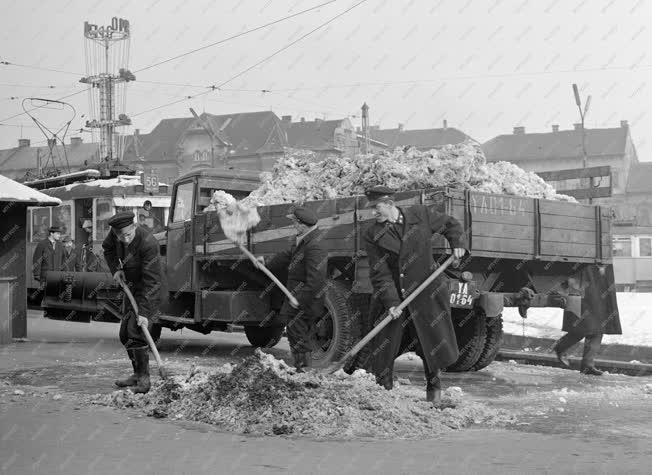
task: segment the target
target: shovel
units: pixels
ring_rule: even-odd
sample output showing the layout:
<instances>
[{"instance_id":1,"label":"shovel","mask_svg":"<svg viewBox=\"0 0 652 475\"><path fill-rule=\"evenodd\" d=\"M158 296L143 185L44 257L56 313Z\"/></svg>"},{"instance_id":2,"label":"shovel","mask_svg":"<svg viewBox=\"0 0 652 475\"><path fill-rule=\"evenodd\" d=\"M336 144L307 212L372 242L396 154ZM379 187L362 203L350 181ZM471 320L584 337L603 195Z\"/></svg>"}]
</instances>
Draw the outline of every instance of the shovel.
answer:
<instances>
[{"instance_id":1,"label":"shovel","mask_svg":"<svg viewBox=\"0 0 652 475\"><path fill-rule=\"evenodd\" d=\"M154 355L157 362L160 377L164 380L168 378L169 374L165 367L163 365L159 354L155 344L148 329L146 324L139 324L140 327ZM137 316L139 315L138 310L138 306L130 290L126 284L120 279L120 285L128 298Z\"/></svg>"},{"instance_id":2,"label":"shovel","mask_svg":"<svg viewBox=\"0 0 652 475\"><path fill-rule=\"evenodd\" d=\"M326 367L326 371L331 374L337 371L345 364L347 360L354 356L370 341L388 324L393 320L393 316L389 314L377 325L339 360ZM401 312L405 308L435 279L456 259L452 254L443 264L439 267L423 282L404 300L399 305L395 307L395 311Z\"/></svg>"},{"instance_id":3,"label":"shovel","mask_svg":"<svg viewBox=\"0 0 652 475\"><path fill-rule=\"evenodd\" d=\"M234 206L230 212L223 210L218 210L218 215L223 232L226 237L238 246L240 250L245 256L251 260L255 267L259 269L269 277L288 298L291 304L294 308L298 308L299 304L296 298L292 294L279 280L276 276L259 261L256 258L243 244L246 231L256 225L261 220L255 208L251 209L245 208L238 206Z\"/></svg>"}]
</instances>

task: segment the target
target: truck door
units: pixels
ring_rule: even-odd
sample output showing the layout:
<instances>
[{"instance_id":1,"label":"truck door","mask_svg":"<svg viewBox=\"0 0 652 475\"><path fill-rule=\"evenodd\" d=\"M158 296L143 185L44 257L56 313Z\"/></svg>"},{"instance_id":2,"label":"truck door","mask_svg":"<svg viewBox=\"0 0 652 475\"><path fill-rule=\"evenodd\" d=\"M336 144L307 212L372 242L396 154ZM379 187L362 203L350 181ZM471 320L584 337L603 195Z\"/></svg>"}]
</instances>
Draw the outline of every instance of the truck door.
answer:
<instances>
[{"instance_id":1,"label":"truck door","mask_svg":"<svg viewBox=\"0 0 652 475\"><path fill-rule=\"evenodd\" d=\"M169 290L174 292L179 290L183 291L192 289L192 262L193 258L192 239L192 218L194 206L194 190L195 184L193 180L179 183L173 193L168 230L167 259L167 270Z\"/></svg>"}]
</instances>

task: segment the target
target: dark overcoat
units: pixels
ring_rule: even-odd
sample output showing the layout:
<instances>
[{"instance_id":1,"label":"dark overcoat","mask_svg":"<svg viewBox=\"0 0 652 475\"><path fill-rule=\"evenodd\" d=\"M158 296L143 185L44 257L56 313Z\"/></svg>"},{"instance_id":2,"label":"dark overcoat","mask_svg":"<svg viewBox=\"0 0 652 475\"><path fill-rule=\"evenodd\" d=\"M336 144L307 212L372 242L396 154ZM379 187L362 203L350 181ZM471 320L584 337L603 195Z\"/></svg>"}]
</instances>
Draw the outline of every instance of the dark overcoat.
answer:
<instances>
[{"instance_id":1,"label":"dark overcoat","mask_svg":"<svg viewBox=\"0 0 652 475\"><path fill-rule=\"evenodd\" d=\"M32 268L34 279L41 282L41 284L45 284L45 276L47 271L59 271L61 267L63 250L63 246L60 242L56 242L54 247L49 239L44 239L38 243L35 249L33 257L33 264Z\"/></svg>"},{"instance_id":2,"label":"dark overcoat","mask_svg":"<svg viewBox=\"0 0 652 475\"><path fill-rule=\"evenodd\" d=\"M323 233L317 228L305 235L298 244L293 244L290 249L277 254L266 265L274 274L282 275L287 271L287 281L286 286L293 294L303 309L314 314L320 312L323 307L325 284L326 286L328 252L323 240ZM290 305L286 300L284 306Z\"/></svg>"},{"instance_id":3,"label":"dark overcoat","mask_svg":"<svg viewBox=\"0 0 652 475\"><path fill-rule=\"evenodd\" d=\"M600 266L591 264L583 267L575 277L575 284L568 293L582 296L581 315L577 315L569 311L564 311L562 331L575 333L583 336L601 334L622 334L616 297L615 283L613 265Z\"/></svg>"},{"instance_id":4,"label":"dark overcoat","mask_svg":"<svg viewBox=\"0 0 652 475\"><path fill-rule=\"evenodd\" d=\"M67 271L78 272L82 270L81 261L77 250L73 248L68 255L64 247L62 254L62 260L60 269L63 271Z\"/></svg>"},{"instance_id":5,"label":"dark overcoat","mask_svg":"<svg viewBox=\"0 0 652 475\"><path fill-rule=\"evenodd\" d=\"M137 227L134 239L127 245L119 241L116 235L111 230L102 243L105 259L112 275L122 267L127 282L139 308L139 314L148 318L155 318L160 303L162 282L159 248L158 243L152 234L140 227Z\"/></svg>"},{"instance_id":6,"label":"dark overcoat","mask_svg":"<svg viewBox=\"0 0 652 475\"><path fill-rule=\"evenodd\" d=\"M467 248L461 224L454 218L422 205L415 205L408 208L400 208L405 220L402 239L398 243L386 224L375 222L366 229L363 237L369 260L371 282L374 290L370 304L370 316L376 320L383 318L390 307L396 306L437 269L438 265L434 260L432 253L432 235L439 234L445 236L452 248ZM454 328L450 313L450 300L447 277L442 275L433 281L408 307L425 359L430 368L444 368L457 360L458 350ZM391 368L391 362L380 362L375 367L382 367L385 363ZM401 335L394 335L390 338L401 338ZM398 254L394 253L398 244Z\"/></svg>"}]
</instances>

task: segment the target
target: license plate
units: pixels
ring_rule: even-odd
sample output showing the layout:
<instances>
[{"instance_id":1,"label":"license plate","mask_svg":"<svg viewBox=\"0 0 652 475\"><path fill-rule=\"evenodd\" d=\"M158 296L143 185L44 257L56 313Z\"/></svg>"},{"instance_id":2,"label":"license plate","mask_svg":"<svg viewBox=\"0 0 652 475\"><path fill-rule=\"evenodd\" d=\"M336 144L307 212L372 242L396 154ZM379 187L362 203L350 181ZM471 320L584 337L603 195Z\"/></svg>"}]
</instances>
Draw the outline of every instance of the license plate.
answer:
<instances>
[{"instance_id":1,"label":"license plate","mask_svg":"<svg viewBox=\"0 0 652 475\"><path fill-rule=\"evenodd\" d=\"M450 301L451 307L460 308L471 308L473 305L473 301L476 294L475 290L476 290L475 282L452 281L450 284Z\"/></svg>"}]
</instances>

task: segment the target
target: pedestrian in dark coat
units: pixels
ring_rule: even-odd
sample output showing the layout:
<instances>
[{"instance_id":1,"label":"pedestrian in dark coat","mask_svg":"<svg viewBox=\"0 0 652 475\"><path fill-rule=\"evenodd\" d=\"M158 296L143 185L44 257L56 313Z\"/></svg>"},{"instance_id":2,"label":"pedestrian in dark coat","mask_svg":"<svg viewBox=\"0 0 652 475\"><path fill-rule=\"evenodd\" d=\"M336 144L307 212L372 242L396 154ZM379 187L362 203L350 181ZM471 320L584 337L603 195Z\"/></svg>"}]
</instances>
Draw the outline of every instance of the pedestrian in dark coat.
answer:
<instances>
[{"instance_id":1,"label":"pedestrian in dark coat","mask_svg":"<svg viewBox=\"0 0 652 475\"><path fill-rule=\"evenodd\" d=\"M49 228L49 236L37 244L33 257L33 264L32 269L34 279L39 282L42 288L45 284L47 271L56 271L60 270L61 266L63 250L62 246L60 242L61 236L61 229L57 226L53 226Z\"/></svg>"},{"instance_id":2,"label":"pedestrian in dark coat","mask_svg":"<svg viewBox=\"0 0 652 475\"><path fill-rule=\"evenodd\" d=\"M147 231L135 225L133 212L120 212L108 220L111 230L103 241L104 256L114 279L126 283L130 289L138 306L138 316L126 298L123 301L123 316L120 329L120 341L125 346L135 373L124 380L115 381L117 386L122 387L131 386L134 393L146 393L150 390L148 344L139 324L148 324L150 320L157 318L158 306L160 300L161 274L159 259L159 246L154 237Z\"/></svg>"},{"instance_id":3,"label":"pedestrian in dark coat","mask_svg":"<svg viewBox=\"0 0 652 475\"><path fill-rule=\"evenodd\" d=\"M62 261L60 270L65 271L80 272L82 267L77 251L74 246L74 242L70 236L65 236L62 240L63 244Z\"/></svg>"},{"instance_id":4,"label":"pedestrian in dark coat","mask_svg":"<svg viewBox=\"0 0 652 475\"><path fill-rule=\"evenodd\" d=\"M395 317L377 336L372 343L373 367L378 383L390 390L393 386L393 366L395 358L403 351L416 351L423 360L427 383L427 400L439 403L441 399L440 369L445 368L457 360L458 354L455 332L451 318L448 282L446 277L440 276L413 300L406 311L395 314L394 308L439 267L433 260L431 239L434 234L441 234L447 238L455 256L460 259L466 252L462 226L456 219L425 206L417 205L406 208L396 208L393 199L393 190L380 186L366 192L371 204L375 209L376 221L365 230L363 237L369 260L371 282L374 290L370 305L371 318L380 321L388 312Z\"/></svg>"},{"instance_id":5,"label":"pedestrian in dark coat","mask_svg":"<svg viewBox=\"0 0 652 475\"><path fill-rule=\"evenodd\" d=\"M616 298L614 273L612 265L585 265L577 275L569 280L569 294L582 296L581 315L564 310L562 330L568 332L556 342L554 348L557 358L565 367L570 368L569 360L566 356L566 352L583 339L585 340L581 369L582 373L599 376L603 373L595 367L595 360L600 348L603 334L622 334Z\"/></svg>"},{"instance_id":6,"label":"pedestrian in dark coat","mask_svg":"<svg viewBox=\"0 0 652 475\"><path fill-rule=\"evenodd\" d=\"M324 311L324 295L327 273L327 263L328 253L322 239L322 234L317 226L318 218L314 212L306 208L299 207L295 209L293 214L289 216L293 220L297 235L296 240L289 250L280 253L274 256L266 267L276 274L286 269L288 277L286 286L296 298L299 304L298 308L293 307L289 300L285 299L280 311L280 318L286 322L286 329L295 366L299 372L310 367L312 347L311 338L318 319Z\"/></svg>"}]
</instances>

